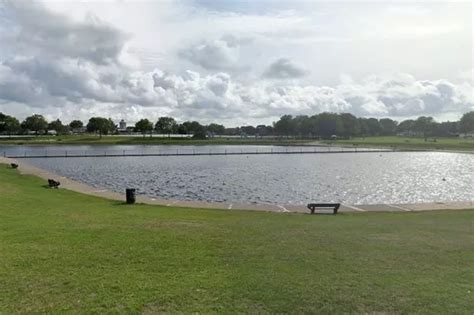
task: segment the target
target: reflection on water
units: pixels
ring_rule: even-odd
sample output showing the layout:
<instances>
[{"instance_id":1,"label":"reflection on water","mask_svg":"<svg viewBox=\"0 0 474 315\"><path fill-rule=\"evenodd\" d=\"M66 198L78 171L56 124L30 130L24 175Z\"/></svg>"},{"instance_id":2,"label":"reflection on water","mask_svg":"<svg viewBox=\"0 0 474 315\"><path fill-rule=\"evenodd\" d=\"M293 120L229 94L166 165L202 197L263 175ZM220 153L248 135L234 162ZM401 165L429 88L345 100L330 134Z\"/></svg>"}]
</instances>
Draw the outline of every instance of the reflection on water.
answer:
<instances>
[{"instance_id":1,"label":"reflection on water","mask_svg":"<svg viewBox=\"0 0 474 315\"><path fill-rule=\"evenodd\" d=\"M462 201L474 199L474 155L465 154L429 152L405 153L391 153L348 153L344 154L223 156L84 158L28 159L28 162L57 173L95 186L108 188L120 192L126 187L136 187L140 193L153 197L176 199L239 202L302 204L313 201L359 204L427 202L432 201ZM141 150L141 146L126 146L130 149Z\"/></svg>"}]
</instances>

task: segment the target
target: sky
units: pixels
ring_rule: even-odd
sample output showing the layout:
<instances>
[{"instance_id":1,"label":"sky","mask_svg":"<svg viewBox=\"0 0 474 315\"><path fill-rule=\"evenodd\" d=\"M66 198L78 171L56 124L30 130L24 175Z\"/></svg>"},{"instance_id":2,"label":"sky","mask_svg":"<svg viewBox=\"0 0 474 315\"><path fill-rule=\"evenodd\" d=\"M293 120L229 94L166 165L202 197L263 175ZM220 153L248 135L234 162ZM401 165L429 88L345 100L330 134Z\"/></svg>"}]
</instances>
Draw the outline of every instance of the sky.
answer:
<instances>
[{"instance_id":1,"label":"sky","mask_svg":"<svg viewBox=\"0 0 474 315\"><path fill-rule=\"evenodd\" d=\"M312 115L323 112L349 112L357 116L402 120L422 115L435 117L439 121L459 119L463 113L474 110L473 19L473 2L389 1L289 1L249 0L243 1L202 0L150 1L113 0L93 1L44 1L0 0L0 111L22 119L34 113L43 114L50 120L59 118L65 123L77 118L86 121L93 116L101 116L133 123L144 117L154 121L161 116L174 116L178 121L197 120L203 123L217 122L229 126L270 124L284 114L299 115Z\"/></svg>"}]
</instances>

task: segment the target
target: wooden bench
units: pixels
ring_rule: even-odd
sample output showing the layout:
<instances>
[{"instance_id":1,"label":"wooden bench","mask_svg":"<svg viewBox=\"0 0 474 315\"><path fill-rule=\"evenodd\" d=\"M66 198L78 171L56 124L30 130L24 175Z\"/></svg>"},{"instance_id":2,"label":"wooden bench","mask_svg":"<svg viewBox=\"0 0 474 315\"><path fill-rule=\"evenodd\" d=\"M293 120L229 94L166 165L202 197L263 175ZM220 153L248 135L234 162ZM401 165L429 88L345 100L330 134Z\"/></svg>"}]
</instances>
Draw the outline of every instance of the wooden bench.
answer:
<instances>
[{"instance_id":1,"label":"wooden bench","mask_svg":"<svg viewBox=\"0 0 474 315\"><path fill-rule=\"evenodd\" d=\"M56 181L52 179L48 179L48 182L49 188L56 188L56 189L60 186L60 182Z\"/></svg>"},{"instance_id":2,"label":"wooden bench","mask_svg":"<svg viewBox=\"0 0 474 315\"><path fill-rule=\"evenodd\" d=\"M311 203L307 205L307 207L311 212L311 214L315 214L316 209L321 209L332 208L333 210L333 214L337 214L339 208L341 204L339 203Z\"/></svg>"},{"instance_id":3,"label":"wooden bench","mask_svg":"<svg viewBox=\"0 0 474 315\"><path fill-rule=\"evenodd\" d=\"M15 163L12 163L10 164L11 168L16 169L17 169L19 165Z\"/></svg>"}]
</instances>

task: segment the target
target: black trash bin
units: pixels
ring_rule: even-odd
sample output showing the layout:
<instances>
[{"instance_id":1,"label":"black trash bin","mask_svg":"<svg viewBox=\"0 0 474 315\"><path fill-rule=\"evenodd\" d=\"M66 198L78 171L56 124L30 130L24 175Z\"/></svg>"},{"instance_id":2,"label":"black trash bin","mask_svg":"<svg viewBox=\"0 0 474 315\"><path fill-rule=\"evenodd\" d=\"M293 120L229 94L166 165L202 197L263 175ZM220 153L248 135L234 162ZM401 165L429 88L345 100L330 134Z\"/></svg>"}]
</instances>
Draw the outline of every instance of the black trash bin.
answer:
<instances>
[{"instance_id":1,"label":"black trash bin","mask_svg":"<svg viewBox=\"0 0 474 315\"><path fill-rule=\"evenodd\" d=\"M126 200L127 204L134 204L136 201L136 189L128 188L126 190Z\"/></svg>"}]
</instances>

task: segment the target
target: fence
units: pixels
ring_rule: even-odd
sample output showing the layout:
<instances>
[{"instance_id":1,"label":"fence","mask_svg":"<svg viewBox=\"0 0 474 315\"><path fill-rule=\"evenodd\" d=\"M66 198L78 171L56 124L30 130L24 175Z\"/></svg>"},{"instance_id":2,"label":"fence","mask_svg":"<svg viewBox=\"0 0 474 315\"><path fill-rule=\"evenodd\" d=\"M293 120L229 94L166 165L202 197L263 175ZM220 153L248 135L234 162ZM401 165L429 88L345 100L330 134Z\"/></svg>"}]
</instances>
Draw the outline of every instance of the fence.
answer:
<instances>
[{"instance_id":1,"label":"fence","mask_svg":"<svg viewBox=\"0 0 474 315\"><path fill-rule=\"evenodd\" d=\"M292 147L282 148L257 148L253 149L249 148L241 149L224 149L220 148L212 149L191 149L185 148L181 149L149 151L113 150L99 150L95 149L91 150L38 150L17 152L13 151L3 151L3 157L20 159L21 158L60 158L113 157L128 157L151 156L207 156L238 155L271 155L294 154L324 154L347 153L363 153L386 152L394 152L393 150L387 149L351 148L336 148L328 146L326 147L311 147L305 148L301 147L297 148Z\"/></svg>"}]
</instances>

